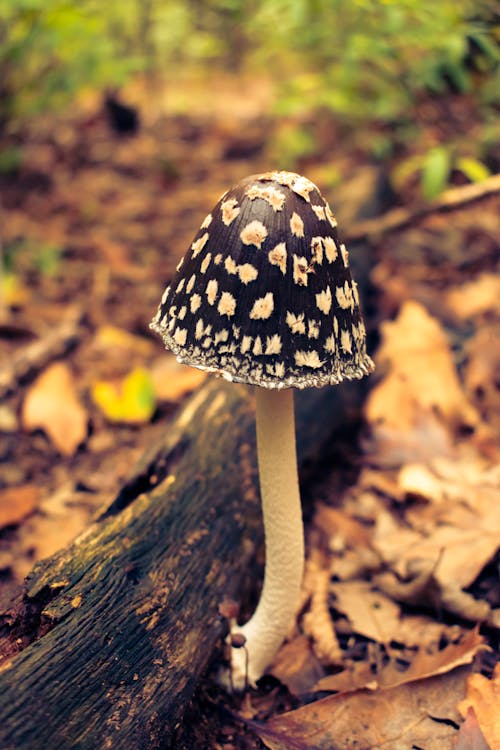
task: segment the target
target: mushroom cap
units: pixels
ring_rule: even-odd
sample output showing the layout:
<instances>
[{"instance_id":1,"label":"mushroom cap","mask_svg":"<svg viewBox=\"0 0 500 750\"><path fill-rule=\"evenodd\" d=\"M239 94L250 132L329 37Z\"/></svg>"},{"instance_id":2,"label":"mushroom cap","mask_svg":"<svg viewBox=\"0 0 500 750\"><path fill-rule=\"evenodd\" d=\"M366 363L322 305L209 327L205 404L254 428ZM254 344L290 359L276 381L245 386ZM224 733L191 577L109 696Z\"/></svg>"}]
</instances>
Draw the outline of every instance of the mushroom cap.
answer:
<instances>
[{"instance_id":1,"label":"mushroom cap","mask_svg":"<svg viewBox=\"0 0 500 750\"><path fill-rule=\"evenodd\" d=\"M292 172L269 172L248 177L224 194L210 214L205 219L165 293L150 327L162 336L166 347L176 354L179 361L220 375L229 380L270 388L308 388L340 383L343 379L361 378L373 369L373 362L366 353L365 329L359 307L357 287L351 276L346 248L337 237L337 223L330 208L315 185L306 178Z\"/></svg>"}]
</instances>

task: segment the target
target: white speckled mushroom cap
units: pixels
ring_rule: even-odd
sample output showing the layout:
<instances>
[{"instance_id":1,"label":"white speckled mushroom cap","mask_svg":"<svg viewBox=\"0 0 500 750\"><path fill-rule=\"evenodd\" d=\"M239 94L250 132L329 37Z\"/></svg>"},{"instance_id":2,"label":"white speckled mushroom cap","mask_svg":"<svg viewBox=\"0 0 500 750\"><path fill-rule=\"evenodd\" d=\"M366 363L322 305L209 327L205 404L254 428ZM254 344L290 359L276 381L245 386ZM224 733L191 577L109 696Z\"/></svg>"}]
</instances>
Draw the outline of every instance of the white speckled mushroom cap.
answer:
<instances>
[{"instance_id":1,"label":"white speckled mushroom cap","mask_svg":"<svg viewBox=\"0 0 500 750\"><path fill-rule=\"evenodd\" d=\"M373 369L373 362L366 353L364 324L360 313L357 286L351 277L346 247L338 241L335 218L316 186L304 177L288 172L271 172L245 178L225 194L204 221L190 248L178 266L176 274L164 293L151 327L162 336L166 347L176 353L178 361L219 374L229 380L270 388L305 388L336 384L344 379L361 378Z\"/></svg>"}]
</instances>

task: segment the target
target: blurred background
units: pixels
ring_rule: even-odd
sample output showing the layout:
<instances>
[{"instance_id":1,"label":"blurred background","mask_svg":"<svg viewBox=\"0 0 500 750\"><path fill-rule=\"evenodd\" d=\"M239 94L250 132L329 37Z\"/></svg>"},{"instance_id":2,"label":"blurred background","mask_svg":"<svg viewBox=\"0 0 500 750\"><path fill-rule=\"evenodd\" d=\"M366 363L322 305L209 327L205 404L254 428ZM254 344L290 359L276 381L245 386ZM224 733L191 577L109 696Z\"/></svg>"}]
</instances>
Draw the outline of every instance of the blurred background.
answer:
<instances>
[{"instance_id":1,"label":"blurred background","mask_svg":"<svg viewBox=\"0 0 500 750\"><path fill-rule=\"evenodd\" d=\"M4 0L0 5L0 452L1 528L7 529L0 540L0 568L6 580L21 580L35 558L49 554L83 527L96 507L114 494L133 463L183 397L204 376L176 365L147 330L163 290L202 220L223 191L248 174L275 168L299 171L317 183L338 214L344 235L353 231L360 202L375 199L384 209L416 206L438 199L449 188L483 182L499 171L500 21L498 3L486 0L214 0L208 3L197 0ZM410 292L434 313L441 307L445 277L458 283L498 267L497 209L446 218L403 239L395 236L380 249L386 260L373 276L386 295L378 304L377 317L392 316ZM391 253L399 254L396 265L387 264Z\"/></svg>"},{"instance_id":2,"label":"blurred background","mask_svg":"<svg viewBox=\"0 0 500 750\"><path fill-rule=\"evenodd\" d=\"M498 66L500 25L497 2L409 0L404 1L280 0L218 0L208 3L191 0L128 0L110 3L24 0L5 0L0 11L0 118L2 137L15 139L2 143L1 173L11 175L23 165L23 140L48 127L46 119L37 125L39 115L54 112L76 115L75 105L90 114L97 111L96 92L108 92L108 115L117 133L133 132L173 116L195 116L197 120L223 113L220 140L226 142L225 157L252 156L265 152L267 160L285 169L320 159L324 166L323 185L333 185L342 179L343 163L333 163L332 156L355 149L359 160L385 163L396 191L416 180L424 197L432 197L452 181L479 180L498 166L496 116L500 93ZM182 163L164 131L164 144L155 156L167 179L182 178ZM234 143L234 120L251 119L252 127L240 131L240 153ZM116 95L119 88L134 112L116 109ZM60 146L74 145L69 134L51 133ZM78 123L90 129L94 123L87 119ZM189 138L187 123L182 138Z\"/></svg>"}]
</instances>

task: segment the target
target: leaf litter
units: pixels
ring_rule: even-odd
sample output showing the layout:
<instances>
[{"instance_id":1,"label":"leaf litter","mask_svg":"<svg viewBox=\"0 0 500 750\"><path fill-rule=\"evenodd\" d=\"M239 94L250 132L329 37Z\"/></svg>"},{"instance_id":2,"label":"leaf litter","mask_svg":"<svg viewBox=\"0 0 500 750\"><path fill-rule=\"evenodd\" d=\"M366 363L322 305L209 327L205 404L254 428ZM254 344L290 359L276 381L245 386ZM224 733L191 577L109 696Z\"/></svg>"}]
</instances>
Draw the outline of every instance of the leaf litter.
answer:
<instances>
[{"instance_id":1,"label":"leaf litter","mask_svg":"<svg viewBox=\"0 0 500 750\"><path fill-rule=\"evenodd\" d=\"M498 276L490 262L473 256L476 227L484 227L483 245L494 236L498 210L480 205L447 215L429 216L424 224L382 239L372 277L379 290L378 311L382 321L377 373L365 409L366 429L355 479L338 493L338 467L318 481L314 516L308 527L309 556L300 611L270 672L289 690L285 700L279 687L246 696L242 715L268 748L447 748L493 750L497 742L498 676L488 664L486 645L498 643L500 592L498 581L498 447L500 431ZM20 524L16 559L12 561L8 534L0 543L0 569L11 568L19 581L37 557L51 553L82 530L96 508L114 492L157 429L150 401L135 424L113 420L91 398L96 383L121 384L136 368L146 367L152 379L142 391L141 382L124 405L119 390L103 400L136 416L144 389L153 394L161 418L200 381L204 374L180 366L148 340L147 323L162 288L191 239L202 211L232 182L268 166L263 162L221 161L220 123L202 121L197 149L184 136L186 122L173 119L125 144L116 144L103 132L76 123L45 124L26 147L26 162L51 172L51 190L35 199L16 190L6 197L4 239L56 245L64 266L64 285L58 276L37 278L36 293L21 273L17 280L26 293L13 303L12 323L44 336L75 300L86 310L85 333L57 386L44 384L43 375L60 365L45 364L40 378L20 388L9 402L12 426L20 413L25 433L3 431L10 463L3 467L2 489L8 481L20 492L37 476L38 497L30 489L22 502L0 494L7 520ZM168 157L180 171L167 179L162 170L164 128L168 134ZM60 405L66 393L71 430L63 427ZM6 354L22 349L22 341L1 339Z\"/></svg>"},{"instance_id":2,"label":"leaf litter","mask_svg":"<svg viewBox=\"0 0 500 750\"><path fill-rule=\"evenodd\" d=\"M366 456L355 484L345 489L342 497L318 501L309 534L312 560L321 548L321 566L306 564L305 586L309 591L297 616L297 626L269 669L294 694L309 702L253 728L269 750L364 749L403 750L407 748L481 750L500 748L500 697L497 668L494 674L484 665L499 658L488 645L499 626L500 589L497 556L500 545L500 480L498 442L498 326L492 322L497 314L493 280L488 278L473 286L460 285L448 298L459 312L461 295L468 295L469 314L477 316L477 329L463 348L464 360L460 370L450 343L450 331L418 300L404 299L395 318L381 324L381 341L376 357L378 372L364 407L367 428L363 441ZM317 646L322 634L310 628L308 620L317 596L331 616L325 632L333 627L341 650L335 660L324 658ZM491 564L498 571L488 598L476 596L474 584ZM322 668L323 676L313 681Z\"/></svg>"}]
</instances>

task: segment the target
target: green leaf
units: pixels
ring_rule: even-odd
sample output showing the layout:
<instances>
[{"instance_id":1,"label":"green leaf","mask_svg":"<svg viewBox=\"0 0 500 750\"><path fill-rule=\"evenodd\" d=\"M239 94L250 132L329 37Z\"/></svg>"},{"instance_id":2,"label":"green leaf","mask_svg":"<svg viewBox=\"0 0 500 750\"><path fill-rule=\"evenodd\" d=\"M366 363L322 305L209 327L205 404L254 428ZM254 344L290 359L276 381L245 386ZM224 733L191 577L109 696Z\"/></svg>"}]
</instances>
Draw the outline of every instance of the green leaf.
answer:
<instances>
[{"instance_id":1,"label":"green leaf","mask_svg":"<svg viewBox=\"0 0 500 750\"><path fill-rule=\"evenodd\" d=\"M444 189L447 185L451 166L451 163L449 151L443 146L435 146L424 156L421 179L421 185L422 193L425 199L431 200L437 197Z\"/></svg>"},{"instance_id":2,"label":"green leaf","mask_svg":"<svg viewBox=\"0 0 500 750\"><path fill-rule=\"evenodd\" d=\"M21 165L23 160L23 153L22 149L16 146L9 146L0 150L0 174L5 175L12 175L16 173Z\"/></svg>"}]
</instances>

